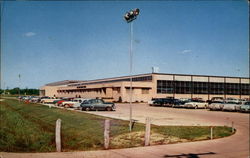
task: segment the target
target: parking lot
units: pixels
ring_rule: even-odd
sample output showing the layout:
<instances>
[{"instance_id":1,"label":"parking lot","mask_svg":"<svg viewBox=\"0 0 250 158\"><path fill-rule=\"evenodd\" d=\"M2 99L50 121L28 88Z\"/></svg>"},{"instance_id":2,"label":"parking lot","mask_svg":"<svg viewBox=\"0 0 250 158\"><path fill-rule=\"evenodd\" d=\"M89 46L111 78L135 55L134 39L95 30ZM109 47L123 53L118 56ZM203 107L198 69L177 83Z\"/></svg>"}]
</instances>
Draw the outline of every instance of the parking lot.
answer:
<instances>
[{"instance_id":1,"label":"parking lot","mask_svg":"<svg viewBox=\"0 0 250 158\"><path fill-rule=\"evenodd\" d=\"M132 104L132 118L140 122L145 123L146 116L152 118L152 123L158 125L209 125L207 126L214 125L224 125L231 126L232 121L237 124L238 121L247 120L249 115L245 113L229 112L215 111L211 111L207 109L188 109L180 108L158 107L152 107L145 103L141 104ZM116 111L109 112L105 111L93 111L87 112L94 114L109 117L120 119L129 120L129 104L116 104Z\"/></svg>"}]
</instances>

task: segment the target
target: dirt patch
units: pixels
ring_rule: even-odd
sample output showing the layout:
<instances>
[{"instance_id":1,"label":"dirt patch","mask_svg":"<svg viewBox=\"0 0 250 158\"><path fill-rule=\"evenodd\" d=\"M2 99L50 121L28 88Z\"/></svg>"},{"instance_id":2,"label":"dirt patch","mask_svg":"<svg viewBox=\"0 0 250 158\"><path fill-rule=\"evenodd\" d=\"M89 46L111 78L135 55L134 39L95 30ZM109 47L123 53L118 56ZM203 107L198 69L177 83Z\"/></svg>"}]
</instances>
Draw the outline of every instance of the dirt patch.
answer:
<instances>
[{"instance_id":1,"label":"dirt patch","mask_svg":"<svg viewBox=\"0 0 250 158\"><path fill-rule=\"evenodd\" d=\"M111 144L112 148L129 147L133 146L134 147L143 146L144 144L144 140L145 132L140 131L138 132L133 132L120 135L111 138ZM151 133L150 141L150 145L170 144L173 143L182 142L186 142L189 141L185 139L181 139L177 137L162 135L164 134L155 133Z\"/></svg>"}]
</instances>

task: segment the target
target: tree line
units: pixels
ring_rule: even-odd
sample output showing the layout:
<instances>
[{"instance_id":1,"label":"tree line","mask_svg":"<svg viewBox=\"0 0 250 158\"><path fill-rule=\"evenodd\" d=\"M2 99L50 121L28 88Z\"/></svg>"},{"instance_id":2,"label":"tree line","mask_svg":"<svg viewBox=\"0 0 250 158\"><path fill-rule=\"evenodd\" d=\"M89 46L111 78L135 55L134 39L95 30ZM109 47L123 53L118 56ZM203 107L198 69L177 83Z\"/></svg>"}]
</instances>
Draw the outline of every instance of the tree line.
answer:
<instances>
[{"instance_id":1,"label":"tree line","mask_svg":"<svg viewBox=\"0 0 250 158\"><path fill-rule=\"evenodd\" d=\"M39 95L39 89L31 89L27 88L23 89L19 89L18 87L11 89L7 89L3 90L5 89L0 89L0 94L6 94L15 95L19 95L19 91L20 91L20 95Z\"/></svg>"}]
</instances>

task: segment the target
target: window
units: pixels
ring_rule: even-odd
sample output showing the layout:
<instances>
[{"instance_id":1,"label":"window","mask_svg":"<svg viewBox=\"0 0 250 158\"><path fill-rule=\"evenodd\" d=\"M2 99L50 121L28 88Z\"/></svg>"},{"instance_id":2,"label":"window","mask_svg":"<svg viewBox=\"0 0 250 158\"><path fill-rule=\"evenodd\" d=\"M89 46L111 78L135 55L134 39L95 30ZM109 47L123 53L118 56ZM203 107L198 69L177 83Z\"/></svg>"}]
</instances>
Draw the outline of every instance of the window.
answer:
<instances>
[{"instance_id":1,"label":"window","mask_svg":"<svg viewBox=\"0 0 250 158\"><path fill-rule=\"evenodd\" d=\"M173 93L174 86L174 82L173 81L161 80L157 80L157 93L161 93L165 94L169 93L167 94L172 93Z\"/></svg>"},{"instance_id":2,"label":"window","mask_svg":"<svg viewBox=\"0 0 250 158\"><path fill-rule=\"evenodd\" d=\"M180 94L190 94L191 93L192 85L191 81L175 81L175 93Z\"/></svg>"},{"instance_id":3,"label":"window","mask_svg":"<svg viewBox=\"0 0 250 158\"><path fill-rule=\"evenodd\" d=\"M181 81L161 80L157 80L157 93L164 94L174 94L172 93L181 94L192 94L190 93L197 94L219 94L238 95L250 95L250 84L229 83L219 82L209 82L211 83L205 82L201 82Z\"/></svg>"},{"instance_id":4,"label":"window","mask_svg":"<svg viewBox=\"0 0 250 158\"><path fill-rule=\"evenodd\" d=\"M224 83L218 83L212 82L210 83L209 84L209 93L212 94L224 94Z\"/></svg>"},{"instance_id":5,"label":"window","mask_svg":"<svg viewBox=\"0 0 250 158\"><path fill-rule=\"evenodd\" d=\"M241 84L241 94L244 95L250 95L250 84Z\"/></svg>"},{"instance_id":6,"label":"window","mask_svg":"<svg viewBox=\"0 0 250 158\"><path fill-rule=\"evenodd\" d=\"M196 94L208 94L208 83L206 82L193 82L193 93Z\"/></svg>"},{"instance_id":7,"label":"window","mask_svg":"<svg viewBox=\"0 0 250 158\"><path fill-rule=\"evenodd\" d=\"M238 83L226 83L225 86L226 94L239 95L240 93L240 84Z\"/></svg>"}]
</instances>

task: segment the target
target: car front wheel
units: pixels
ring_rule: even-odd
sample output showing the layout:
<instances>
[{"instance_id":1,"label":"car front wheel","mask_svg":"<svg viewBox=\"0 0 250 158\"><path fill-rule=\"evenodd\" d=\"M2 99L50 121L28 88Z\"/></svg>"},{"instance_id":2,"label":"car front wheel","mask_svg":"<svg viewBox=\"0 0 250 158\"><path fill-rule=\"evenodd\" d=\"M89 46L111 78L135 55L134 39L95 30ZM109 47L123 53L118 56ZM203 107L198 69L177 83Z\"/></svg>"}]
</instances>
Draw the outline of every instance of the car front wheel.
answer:
<instances>
[{"instance_id":1,"label":"car front wheel","mask_svg":"<svg viewBox=\"0 0 250 158\"><path fill-rule=\"evenodd\" d=\"M107 107L106 110L108 111L112 111L112 108L111 107Z\"/></svg>"}]
</instances>

